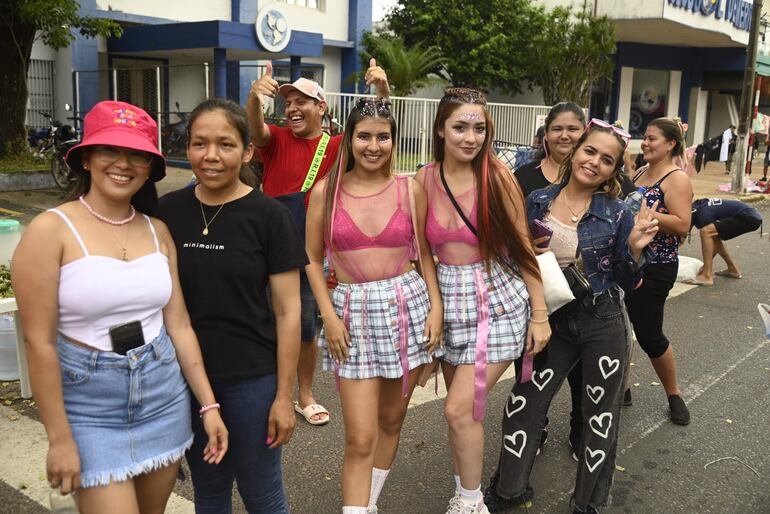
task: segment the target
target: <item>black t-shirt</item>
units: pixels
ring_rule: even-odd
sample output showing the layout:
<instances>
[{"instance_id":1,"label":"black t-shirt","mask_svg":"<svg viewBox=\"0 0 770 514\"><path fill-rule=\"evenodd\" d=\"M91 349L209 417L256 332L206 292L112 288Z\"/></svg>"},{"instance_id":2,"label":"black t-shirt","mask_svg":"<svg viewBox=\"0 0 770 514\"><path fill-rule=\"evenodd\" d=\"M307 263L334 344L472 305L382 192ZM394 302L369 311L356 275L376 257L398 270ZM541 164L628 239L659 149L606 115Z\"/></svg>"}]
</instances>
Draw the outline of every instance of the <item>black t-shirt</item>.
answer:
<instances>
[{"instance_id":1,"label":"black t-shirt","mask_svg":"<svg viewBox=\"0 0 770 514\"><path fill-rule=\"evenodd\" d=\"M204 227L200 204L194 194L194 188L186 188L165 195L160 201L160 216L168 226L176 244L180 282L193 327L199 340L207 373L211 381L238 380L276 372L277 346L275 323L269 308L267 290L269 275L305 267L308 262L299 234L288 210L277 201L256 190L239 199L226 203L218 213L219 206L203 206L209 225L209 235L201 235Z\"/></svg>"},{"instance_id":2,"label":"black t-shirt","mask_svg":"<svg viewBox=\"0 0 770 514\"><path fill-rule=\"evenodd\" d=\"M754 208L740 201L714 198L696 200L692 205L693 209L692 214L692 224L699 229L716 221L728 218L740 216L747 218L751 218L761 222L762 218L761 214Z\"/></svg>"},{"instance_id":3,"label":"black t-shirt","mask_svg":"<svg viewBox=\"0 0 770 514\"><path fill-rule=\"evenodd\" d=\"M552 184L544 176L541 167L540 161L530 161L517 168L514 173L521 189L524 197L527 198L529 194L536 190L544 188Z\"/></svg>"},{"instance_id":4,"label":"black t-shirt","mask_svg":"<svg viewBox=\"0 0 770 514\"><path fill-rule=\"evenodd\" d=\"M516 169L515 174L525 199L534 191L540 189L542 189L552 184L545 177L541 168L540 162L529 162ZM621 174L621 197L624 198L631 192L636 190L636 186L633 183L625 174Z\"/></svg>"}]
</instances>

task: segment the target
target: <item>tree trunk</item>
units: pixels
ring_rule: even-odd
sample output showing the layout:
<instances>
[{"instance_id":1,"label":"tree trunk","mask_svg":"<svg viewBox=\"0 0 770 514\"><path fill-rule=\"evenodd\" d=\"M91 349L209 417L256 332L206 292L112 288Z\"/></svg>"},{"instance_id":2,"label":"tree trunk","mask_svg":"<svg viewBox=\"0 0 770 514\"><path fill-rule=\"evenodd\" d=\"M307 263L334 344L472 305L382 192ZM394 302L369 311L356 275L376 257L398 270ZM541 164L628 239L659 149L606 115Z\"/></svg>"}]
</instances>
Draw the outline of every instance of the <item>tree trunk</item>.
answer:
<instances>
[{"instance_id":1,"label":"tree trunk","mask_svg":"<svg viewBox=\"0 0 770 514\"><path fill-rule=\"evenodd\" d=\"M4 157L7 147L12 147L15 142L19 140L24 141L26 137L26 112L28 96L27 77L28 66L35 35L34 26L16 23L10 19L10 27L4 20L0 25L0 60L3 64L0 68L0 127L0 157Z\"/></svg>"}]
</instances>

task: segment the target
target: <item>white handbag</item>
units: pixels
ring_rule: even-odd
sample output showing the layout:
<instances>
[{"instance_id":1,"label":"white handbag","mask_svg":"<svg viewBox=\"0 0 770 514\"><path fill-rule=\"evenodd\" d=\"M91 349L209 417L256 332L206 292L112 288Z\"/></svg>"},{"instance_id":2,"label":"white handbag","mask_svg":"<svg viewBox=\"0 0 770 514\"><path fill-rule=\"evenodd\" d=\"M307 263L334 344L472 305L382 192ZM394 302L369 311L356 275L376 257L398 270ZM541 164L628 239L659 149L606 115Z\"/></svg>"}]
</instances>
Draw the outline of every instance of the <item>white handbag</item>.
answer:
<instances>
[{"instance_id":1,"label":"white handbag","mask_svg":"<svg viewBox=\"0 0 770 514\"><path fill-rule=\"evenodd\" d=\"M555 255L551 250L536 256L541 276L544 292L544 296L549 315L575 299L568 282L556 259Z\"/></svg>"}]
</instances>

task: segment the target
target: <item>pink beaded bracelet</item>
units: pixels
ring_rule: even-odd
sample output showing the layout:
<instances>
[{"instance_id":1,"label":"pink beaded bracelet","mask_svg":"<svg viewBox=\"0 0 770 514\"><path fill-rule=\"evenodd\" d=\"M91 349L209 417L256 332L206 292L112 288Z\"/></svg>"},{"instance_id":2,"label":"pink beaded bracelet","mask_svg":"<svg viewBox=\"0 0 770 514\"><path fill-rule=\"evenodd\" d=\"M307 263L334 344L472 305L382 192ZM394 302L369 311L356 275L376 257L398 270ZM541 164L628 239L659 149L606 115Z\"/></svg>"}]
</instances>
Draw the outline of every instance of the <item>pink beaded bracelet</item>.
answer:
<instances>
[{"instance_id":1,"label":"pink beaded bracelet","mask_svg":"<svg viewBox=\"0 0 770 514\"><path fill-rule=\"evenodd\" d=\"M214 403L208 405L202 406L199 412L200 417L202 418L204 413L210 410L216 409L220 410L220 404L218 403Z\"/></svg>"}]
</instances>

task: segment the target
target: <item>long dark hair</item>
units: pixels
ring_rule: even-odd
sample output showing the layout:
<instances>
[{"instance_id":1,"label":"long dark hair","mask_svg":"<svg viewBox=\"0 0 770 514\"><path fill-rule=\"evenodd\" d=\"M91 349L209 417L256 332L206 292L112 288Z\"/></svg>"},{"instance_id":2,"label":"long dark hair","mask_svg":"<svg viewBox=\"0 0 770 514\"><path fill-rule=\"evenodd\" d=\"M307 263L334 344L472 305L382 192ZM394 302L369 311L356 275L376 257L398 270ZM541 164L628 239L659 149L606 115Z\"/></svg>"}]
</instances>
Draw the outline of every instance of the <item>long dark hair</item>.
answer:
<instances>
[{"instance_id":1,"label":"long dark hair","mask_svg":"<svg viewBox=\"0 0 770 514\"><path fill-rule=\"evenodd\" d=\"M544 125L545 129L540 147L537 150L534 156L533 161L538 162L545 158L548 152L546 138L547 133L550 126L558 116L564 113L572 113L576 115L582 125L585 126L586 122L585 112L580 107L580 106L573 102L561 102L554 105L550 110L544 121Z\"/></svg>"},{"instance_id":2,"label":"long dark hair","mask_svg":"<svg viewBox=\"0 0 770 514\"><path fill-rule=\"evenodd\" d=\"M227 99L216 97L205 100L197 105L193 110L190 115L186 129L187 146L189 147L191 141L192 127L195 122L202 114L215 111L222 111L230 126L237 131L243 144L245 150L248 146L250 142L250 136L247 116L245 110L237 103ZM256 171L250 163L243 163L240 170L239 177L242 182L251 187L257 188L259 184L257 177Z\"/></svg>"},{"instance_id":3,"label":"long dark hair","mask_svg":"<svg viewBox=\"0 0 770 514\"><path fill-rule=\"evenodd\" d=\"M597 189L596 193L601 192L614 199L620 197L622 193L622 168L624 163L625 141L617 134L612 129L592 124L581 136L573 149L560 167L558 178L558 182L565 184L570 180L572 171L572 163L574 156L577 151L586 141L590 135L599 132L611 134L618 140L619 146L613 175L601 186Z\"/></svg>"},{"instance_id":4,"label":"long dark hair","mask_svg":"<svg viewBox=\"0 0 770 514\"><path fill-rule=\"evenodd\" d=\"M333 249L332 232L332 223L334 218L340 182L343 174L348 172L354 168L355 164L352 147L353 136L356 126L364 119L376 119L388 121L393 143L391 154L385 166L386 174L392 174L395 150L395 141L397 141L397 125L391 110L390 102L382 100L360 99L351 111L346 121L343 136L335 163L332 167L327 177L324 192L325 196L324 209L324 238Z\"/></svg>"},{"instance_id":5,"label":"long dark hair","mask_svg":"<svg viewBox=\"0 0 770 514\"><path fill-rule=\"evenodd\" d=\"M478 214L477 225L480 253L488 268L492 260L500 261L511 259L521 268L533 275L539 277L539 270L530 242L519 233L513 221L514 217L523 216L526 220L526 212L516 206L524 206L523 195L510 169L495 156L492 147L494 136L494 125L486 106L486 98L479 90L465 88L448 88L440 101L433 127L433 154L436 162L442 162L445 158L445 140L438 134L454 111L463 105L471 104L480 105L483 109L486 128L486 136L480 151L471 163L477 188L477 196Z\"/></svg>"},{"instance_id":6,"label":"long dark hair","mask_svg":"<svg viewBox=\"0 0 770 514\"><path fill-rule=\"evenodd\" d=\"M150 172L150 176L133 196L130 201L131 205L138 211L149 216L157 217L158 213L158 198L157 189L155 183L152 179L153 171L156 167L162 165L159 158L153 156L153 161ZM89 146L85 146L77 149L77 159L73 163L72 170L76 178L73 187L67 195L67 200L73 200L90 192L91 182L91 174L83 168L82 161L82 156L83 152L89 152ZM117 145L113 145L119 148L121 148Z\"/></svg>"}]
</instances>

